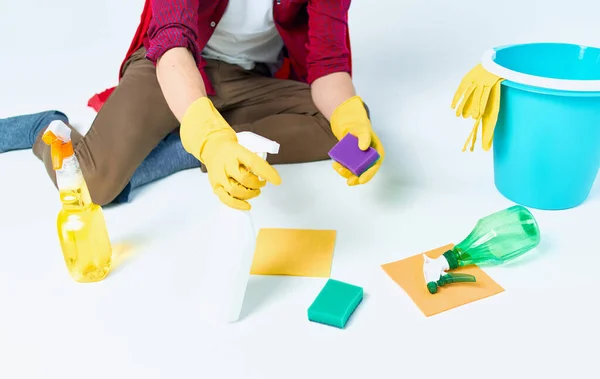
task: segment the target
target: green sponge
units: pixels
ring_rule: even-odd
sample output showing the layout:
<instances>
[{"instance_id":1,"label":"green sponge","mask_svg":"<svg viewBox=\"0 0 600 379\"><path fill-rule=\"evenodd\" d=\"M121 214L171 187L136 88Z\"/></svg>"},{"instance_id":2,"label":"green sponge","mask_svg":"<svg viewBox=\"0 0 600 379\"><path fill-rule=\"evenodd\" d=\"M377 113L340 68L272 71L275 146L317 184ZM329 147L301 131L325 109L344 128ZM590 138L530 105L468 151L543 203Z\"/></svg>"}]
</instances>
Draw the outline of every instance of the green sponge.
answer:
<instances>
[{"instance_id":1,"label":"green sponge","mask_svg":"<svg viewBox=\"0 0 600 379\"><path fill-rule=\"evenodd\" d=\"M329 279L321 291L308 310L308 318L310 321L324 324L340 328L344 328L349 318L363 299L363 288L335 280Z\"/></svg>"}]
</instances>

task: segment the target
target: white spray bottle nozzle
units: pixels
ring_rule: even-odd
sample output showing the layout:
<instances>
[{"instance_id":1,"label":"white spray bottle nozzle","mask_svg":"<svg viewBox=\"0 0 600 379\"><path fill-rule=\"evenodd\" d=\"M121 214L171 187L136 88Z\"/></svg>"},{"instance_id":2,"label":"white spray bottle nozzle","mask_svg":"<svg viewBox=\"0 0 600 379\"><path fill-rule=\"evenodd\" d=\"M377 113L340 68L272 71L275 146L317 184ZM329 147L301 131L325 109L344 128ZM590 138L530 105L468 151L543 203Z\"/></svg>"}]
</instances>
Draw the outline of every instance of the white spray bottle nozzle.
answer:
<instances>
[{"instance_id":1,"label":"white spray bottle nozzle","mask_svg":"<svg viewBox=\"0 0 600 379\"><path fill-rule=\"evenodd\" d=\"M437 282L442 275L449 269L449 265L446 259L443 255L437 258L433 259L424 254L423 255L424 259L424 263L423 267L425 279L427 283L432 282Z\"/></svg>"},{"instance_id":2,"label":"white spray bottle nozzle","mask_svg":"<svg viewBox=\"0 0 600 379\"><path fill-rule=\"evenodd\" d=\"M278 143L256 134L251 132L238 132L237 135L238 143L254 153L258 154L262 159L266 159L267 154L278 154L280 146Z\"/></svg>"},{"instance_id":3,"label":"white spray bottle nozzle","mask_svg":"<svg viewBox=\"0 0 600 379\"><path fill-rule=\"evenodd\" d=\"M67 142L71 141L71 130L63 121L59 120L53 120L50 124L46 130L46 132L52 132L57 138L63 142Z\"/></svg>"}]
</instances>

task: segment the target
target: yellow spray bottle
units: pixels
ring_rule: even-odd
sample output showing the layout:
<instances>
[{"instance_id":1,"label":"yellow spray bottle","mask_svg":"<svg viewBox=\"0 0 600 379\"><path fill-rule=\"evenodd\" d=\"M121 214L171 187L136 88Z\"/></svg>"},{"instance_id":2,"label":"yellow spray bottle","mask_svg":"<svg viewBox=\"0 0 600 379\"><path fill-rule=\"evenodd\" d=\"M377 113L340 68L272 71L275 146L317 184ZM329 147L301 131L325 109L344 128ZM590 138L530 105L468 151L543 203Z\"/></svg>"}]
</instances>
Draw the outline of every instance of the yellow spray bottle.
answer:
<instances>
[{"instance_id":1,"label":"yellow spray bottle","mask_svg":"<svg viewBox=\"0 0 600 379\"><path fill-rule=\"evenodd\" d=\"M92 202L88 189L72 146L70 128L61 121L56 121L51 123L43 135L43 141L51 147L51 156L61 200L62 208L57 217L58 234L65 262L71 276L78 282L95 282L104 279L110 271L112 262L112 250L102 210L100 206Z\"/></svg>"}]
</instances>

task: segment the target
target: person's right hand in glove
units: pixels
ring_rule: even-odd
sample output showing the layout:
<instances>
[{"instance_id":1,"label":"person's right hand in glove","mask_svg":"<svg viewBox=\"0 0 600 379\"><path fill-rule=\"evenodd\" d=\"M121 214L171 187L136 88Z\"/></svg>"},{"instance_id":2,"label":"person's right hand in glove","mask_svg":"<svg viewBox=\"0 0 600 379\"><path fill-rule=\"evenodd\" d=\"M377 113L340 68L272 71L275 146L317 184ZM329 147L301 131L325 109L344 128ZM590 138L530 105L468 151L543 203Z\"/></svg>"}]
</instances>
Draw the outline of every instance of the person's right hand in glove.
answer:
<instances>
[{"instance_id":1,"label":"person's right hand in glove","mask_svg":"<svg viewBox=\"0 0 600 379\"><path fill-rule=\"evenodd\" d=\"M281 184L281 179L274 168L259 156L239 144L235 132L215 108L209 98L201 97L188 108L183 117L180 129L180 135L184 148L202 162L207 168L210 183L214 192L222 202L230 207L241 210L248 210L252 207L247 201L256 197L261 193L260 189L266 185L266 181L276 185Z\"/></svg>"}]
</instances>

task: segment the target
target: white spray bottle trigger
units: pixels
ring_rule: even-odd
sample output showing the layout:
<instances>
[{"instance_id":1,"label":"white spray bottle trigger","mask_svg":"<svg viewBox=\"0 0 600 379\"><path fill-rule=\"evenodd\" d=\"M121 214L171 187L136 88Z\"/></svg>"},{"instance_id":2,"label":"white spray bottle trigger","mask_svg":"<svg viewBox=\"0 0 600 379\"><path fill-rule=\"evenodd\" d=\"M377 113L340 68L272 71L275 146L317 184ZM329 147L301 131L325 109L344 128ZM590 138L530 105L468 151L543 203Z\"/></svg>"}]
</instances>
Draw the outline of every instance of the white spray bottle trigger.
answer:
<instances>
[{"instance_id":1,"label":"white spray bottle trigger","mask_svg":"<svg viewBox=\"0 0 600 379\"><path fill-rule=\"evenodd\" d=\"M246 131L237 133L238 143L259 156L264 160L266 160L268 154L278 154L280 146L277 142L273 141L261 136L251 132Z\"/></svg>"},{"instance_id":2,"label":"white spray bottle trigger","mask_svg":"<svg viewBox=\"0 0 600 379\"><path fill-rule=\"evenodd\" d=\"M423 253L424 260L423 269L426 283L433 282L437 282L443 274L444 275L449 269L449 265L447 260L443 255L437 258L433 259L424 254Z\"/></svg>"},{"instance_id":3,"label":"white spray bottle trigger","mask_svg":"<svg viewBox=\"0 0 600 379\"><path fill-rule=\"evenodd\" d=\"M278 143L258 135L254 133L245 131L237 133L238 143L246 148L252 152L258 154L262 159L266 159L267 154L278 154L280 146Z\"/></svg>"},{"instance_id":4,"label":"white spray bottle trigger","mask_svg":"<svg viewBox=\"0 0 600 379\"><path fill-rule=\"evenodd\" d=\"M51 124L47 127L46 132L51 132L60 140L65 143L71 141L71 130L63 121L59 120L55 120L50 123Z\"/></svg>"}]
</instances>

